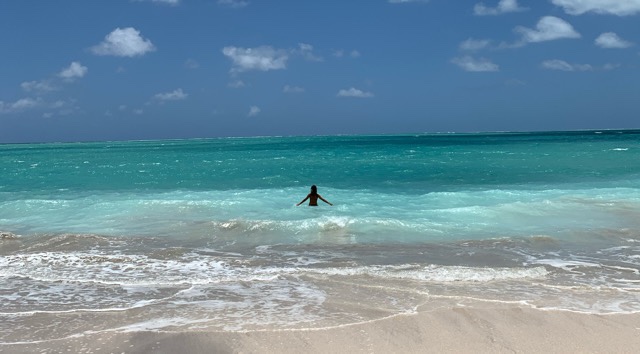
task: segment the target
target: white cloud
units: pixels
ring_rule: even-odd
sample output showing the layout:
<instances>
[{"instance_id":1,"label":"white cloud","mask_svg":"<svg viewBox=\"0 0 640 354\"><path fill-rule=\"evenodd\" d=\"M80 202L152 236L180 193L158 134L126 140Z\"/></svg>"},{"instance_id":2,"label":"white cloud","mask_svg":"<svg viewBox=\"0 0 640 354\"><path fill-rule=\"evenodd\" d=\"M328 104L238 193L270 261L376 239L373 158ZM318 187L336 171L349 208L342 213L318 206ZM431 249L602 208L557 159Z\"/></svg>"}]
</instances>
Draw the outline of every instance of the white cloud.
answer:
<instances>
[{"instance_id":1,"label":"white cloud","mask_svg":"<svg viewBox=\"0 0 640 354\"><path fill-rule=\"evenodd\" d=\"M311 51L313 50L313 46L309 44L301 43L299 43L299 46L300 50L305 51Z\"/></svg>"},{"instance_id":2,"label":"white cloud","mask_svg":"<svg viewBox=\"0 0 640 354\"><path fill-rule=\"evenodd\" d=\"M245 7L249 5L249 1L237 0L218 0L217 4L234 8L240 8Z\"/></svg>"},{"instance_id":3,"label":"white cloud","mask_svg":"<svg viewBox=\"0 0 640 354\"><path fill-rule=\"evenodd\" d=\"M259 107L255 106L251 106L248 115L248 117L252 117L258 115L261 111Z\"/></svg>"},{"instance_id":4,"label":"white cloud","mask_svg":"<svg viewBox=\"0 0 640 354\"><path fill-rule=\"evenodd\" d=\"M124 57L131 57L143 55L156 49L150 40L141 37L140 32L132 27L122 29L117 28L106 36L103 42L91 48L92 52L97 55L108 55Z\"/></svg>"},{"instance_id":5,"label":"white cloud","mask_svg":"<svg viewBox=\"0 0 640 354\"><path fill-rule=\"evenodd\" d=\"M309 44L301 43L299 43L299 50L292 52L302 55L306 60L311 61L323 61L323 58L318 56L313 53L313 46Z\"/></svg>"},{"instance_id":6,"label":"white cloud","mask_svg":"<svg viewBox=\"0 0 640 354\"><path fill-rule=\"evenodd\" d=\"M60 77L67 81L72 81L77 78L81 78L86 75L88 71L87 67L82 65L78 62L72 62L69 67L62 70L58 75Z\"/></svg>"},{"instance_id":7,"label":"white cloud","mask_svg":"<svg viewBox=\"0 0 640 354\"><path fill-rule=\"evenodd\" d=\"M603 66L603 70L607 70L608 71L610 70L614 70L620 67L621 65L617 63L608 63Z\"/></svg>"},{"instance_id":8,"label":"white cloud","mask_svg":"<svg viewBox=\"0 0 640 354\"><path fill-rule=\"evenodd\" d=\"M488 40L476 40L472 38L470 38L460 43L459 47L461 50L470 51L474 51L486 48L490 43L492 41Z\"/></svg>"},{"instance_id":9,"label":"white cloud","mask_svg":"<svg viewBox=\"0 0 640 354\"><path fill-rule=\"evenodd\" d=\"M137 115L141 115L144 114L144 110L142 109L135 109L134 108L133 113Z\"/></svg>"},{"instance_id":10,"label":"white cloud","mask_svg":"<svg viewBox=\"0 0 640 354\"><path fill-rule=\"evenodd\" d=\"M346 90L342 89L338 92L337 96L342 97L348 97L365 98L369 98L375 96L370 92L366 92L352 87Z\"/></svg>"},{"instance_id":11,"label":"white cloud","mask_svg":"<svg viewBox=\"0 0 640 354\"><path fill-rule=\"evenodd\" d=\"M536 29L532 29L520 26L515 28L515 31L521 34L523 43L531 43L555 40L569 38L580 38L581 36L569 23L559 18L551 16L546 16L541 18L536 25Z\"/></svg>"},{"instance_id":12,"label":"white cloud","mask_svg":"<svg viewBox=\"0 0 640 354\"><path fill-rule=\"evenodd\" d=\"M182 89L180 88L171 92L163 93L159 93L155 95L154 96L155 99L162 101L172 101L183 100L187 98L188 94L184 93Z\"/></svg>"},{"instance_id":13,"label":"white cloud","mask_svg":"<svg viewBox=\"0 0 640 354\"><path fill-rule=\"evenodd\" d=\"M593 67L588 64L570 64L565 61L557 59L547 60L542 62L541 66L546 69L552 70L567 71L592 71Z\"/></svg>"},{"instance_id":14,"label":"white cloud","mask_svg":"<svg viewBox=\"0 0 640 354\"><path fill-rule=\"evenodd\" d=\"M554 70L567 71L574 71L573 66L565 61L556 59L552 60L548 60L541 63L541 66L546 69Z\"/></svg>"},{"instance_id":15,"label":"white cloud","mask_svg":"<svg viewBox=\"0 0 640 354\"><path fill-rule=\"evenodd\" d=\"M581 15L585 13L592 12L598 14L608 14L621 16L632 15L640 12L640 0L550 0L554 5L562 7L566 13L573 15Z\"/></svg>"},{"instance_id":16,"label":"white cloud","mask_svg":"<svg viewBox=\"0 0 640 354\"><path fill-rule=\"evenodd\" d=\"M16 110L21 110L35 107L39 105L40 104L40 100L39 99L27 98L23 98L11 104L10 108Z\"/></svg>"},{"instance_id":17,"label":"white cloud","mask_svg":"<svg viewBox=\"0 0 640 354\"><path fill-rule=\"evenodd\" d=\"M42 101L39 99L27 98L23 98L13 102L8 102L0 101L0 114L10 113L14 113L29 109L34 108L40 105Z\"/></svg>"},{"instance_id":18,"label":"white cloud","mask_svg":"<svg viewBox=\"0 0 640 354\"><path fill-rule=\"evenodd\" d=\"M494 15L498 15L508 13L525 11L527 8L520 7L517 2L517 0L500 0L497 7L493 8L485 6L484 3L479 3L474 6L474 14L479 16Z\"/></svg>"},{"instance_id":19,"label":"white cloud","mask_svg":"<svg viewBox=\"0 0 640 354\"><path fill-rule=\"evenodd\" d=\"M231 47L224 47L222 51L224 55L230 58L233 66L231 70L233 72L241 72L253 70L267 71L274 70L285 69L288 58L286 51L282 50L276 50L269 46L262 46L255 48L243 48L229 46Z\"/></svg>"},{"instance_id":20,"label":"white cloud","mask_svg":"<svg viewBox=\"0 0 640 354\"><path fill-rule=\"evenodd\" d=\"M64 68L54 77L38 81L26 81L21 83L20 86L24 91L42 94L60 89L61 88L57 85L61 83L57 78L61 78L63 81L70 82L78 78L84 77L89 69L78 62L72 62L68 67Z\"/></svg>"},{"instance_id":21,"label":"white cloud","mask_svg":"<svg viewBox=\"0 0 640 354\"><path fill-rule=\"evenodd\" d=\"M625 40L619 37L616 33L612 32L603 33L595 39L595 44L602 48L613 48L618 49L633 47L633 43Z\"/></svg>"},{"instance_id":22,"label":"white cloud","mask_svg":"<svg viewBox=\"0 0 640 354\"><path fill-rule=\"evenodd\" d=\"M285 85L283 88L283 92L288 93L301 93L305 91L305 89L300 87L295 86Z\"/></svg>"},{"instance_id":23,"label":"white cloud","mask_svg":"<svg viewBox=\"0 0 640 354\"><path fill-rule=\"evenodd\" d=\"M58 89L57 87L53 86L51 82L47 80L42 80L44 81L30 81L21 83L21 87L24 91L31 92L42 92L40 93L54 91Z\"/></svg>"},{"instance_id":24,"label":"white cloud","mask_svg":"<svg viewBox=\"0 0 640 354\"><path fill-rule=\"evenodd\" d=\"M451 62L457 65L461 68L466 71L473 72L494 72L499 71L499 65L495 64L489 60L484 58L476 59L470 56L466 56L462 57L457 57L452 59Z\"/></svg>"},{"instance_id":25,"label":"white cloud","mask_svg":"<svg viewBox=\"0 0 640 354\"><path fill-rule=\"evenodd\" d=\"M361 53L360 52L356 50L352 50L350 54L351 57L353 58L357 58L361 56Z\"/></svg>"}]
</instances>

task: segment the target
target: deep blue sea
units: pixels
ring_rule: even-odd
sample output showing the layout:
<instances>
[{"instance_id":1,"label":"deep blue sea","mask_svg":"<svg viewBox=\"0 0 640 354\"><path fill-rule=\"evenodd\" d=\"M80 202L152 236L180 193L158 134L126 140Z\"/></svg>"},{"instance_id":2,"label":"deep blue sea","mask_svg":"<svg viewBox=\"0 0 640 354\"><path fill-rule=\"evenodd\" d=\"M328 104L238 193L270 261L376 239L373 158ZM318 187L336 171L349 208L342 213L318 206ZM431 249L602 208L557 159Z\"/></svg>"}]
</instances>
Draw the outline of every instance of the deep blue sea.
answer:
<instances>
[{"instance_id":1,"label":"deep blue sea","mask_svg":"<svg viewBox=\"0 0 640 354\"><path fill-rule=\"evenodd\" d=\"M412 311L437 299L469 299L516 303L543 309L600 313L640 312L640 130L568 132L233 138L178 140L0 145L0 326L0 343L44 341L103 331L170 330L209 330L232 331L271 328L318 328L366 321ZM306 196L312 183L333 206L320 202L319 207L294 206Z\"/></svg>"}]
</instances>

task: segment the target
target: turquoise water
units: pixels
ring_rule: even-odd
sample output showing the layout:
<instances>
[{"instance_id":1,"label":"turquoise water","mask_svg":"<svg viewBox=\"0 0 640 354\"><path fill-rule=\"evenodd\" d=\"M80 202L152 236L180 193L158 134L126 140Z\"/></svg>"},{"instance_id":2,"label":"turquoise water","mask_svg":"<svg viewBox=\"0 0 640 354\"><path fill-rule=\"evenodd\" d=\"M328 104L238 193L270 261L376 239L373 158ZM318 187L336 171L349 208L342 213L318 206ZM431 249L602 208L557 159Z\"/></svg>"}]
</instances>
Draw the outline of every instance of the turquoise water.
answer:
<instances>
[{"instance_id":1,"label":"turquoise water","mask_svg":"<svg viewBox=\"0 0 640 354\"><path fill-rule=\"evenodd\" d=\"M7 233L0 243L0 342L47 340L90 331L215 329L220 330L332 326L409 312L437 297L455 297L518 302L541 308L601 313L640 312L640 130L576 132L241 138L118 142L0 145L0 231ZM335 206L294 207L305 197L312 183ZM127 313L127 324L110 325L105 318L120 312ZM35 333L28 321L35 318L48 324ZM354 293L366 300L366 306L353 304ZM56 328L63 319L67 329Z\"/></svg>"},{"instance_id":2,"label":"turquoise water","mask_svg":"<svg viewBox=\"0 0 640 354\"><path fill-rule=\"evenodd\" d=\"M430 192L490 189L547 189L551 186L566 186L586 184L604 185L639 178L640 166L633 161L638 155L637 147L640 131L603 131L605 132L460 134L397 136L341 136L319 137L251 138L57 144L0 145L3 192L57 193L61 190L103 192L192 190L191 191L275 189L306 186L311 182L328 187L345 190L374 190L380 192L424 194Z\"/></svg>"}]
</instances>

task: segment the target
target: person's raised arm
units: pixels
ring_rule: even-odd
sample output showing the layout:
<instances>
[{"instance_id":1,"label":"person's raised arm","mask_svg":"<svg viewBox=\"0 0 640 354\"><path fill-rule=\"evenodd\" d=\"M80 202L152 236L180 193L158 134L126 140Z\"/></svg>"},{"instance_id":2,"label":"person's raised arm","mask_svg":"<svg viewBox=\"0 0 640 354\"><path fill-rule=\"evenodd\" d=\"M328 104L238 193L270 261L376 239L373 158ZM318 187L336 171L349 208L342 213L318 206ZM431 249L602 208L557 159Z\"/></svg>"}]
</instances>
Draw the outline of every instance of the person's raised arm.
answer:
<instances>
[{"instance_id":1,"label":"person's raised arm","mask_svg":"<svg viewBox=\"0 0 640 354\"><path fill-rule=\"evenodd\" d=\"M295 205L297 206L301 205L303 203L308 199L309 199L309 195L307 195L302 201Z\"/></svg>"},{"instance_id":2,"label":"person's raised arm","mask_svg":"<svg viewBox=\"0 0 640 354\"><path fill-rule=\"evenodd\" d=\"M333 206L333 204L326 200L322 197L319 195L318 194L318 198L325 202L326 203L332 206Z\"/></svg>"}]
</instances>

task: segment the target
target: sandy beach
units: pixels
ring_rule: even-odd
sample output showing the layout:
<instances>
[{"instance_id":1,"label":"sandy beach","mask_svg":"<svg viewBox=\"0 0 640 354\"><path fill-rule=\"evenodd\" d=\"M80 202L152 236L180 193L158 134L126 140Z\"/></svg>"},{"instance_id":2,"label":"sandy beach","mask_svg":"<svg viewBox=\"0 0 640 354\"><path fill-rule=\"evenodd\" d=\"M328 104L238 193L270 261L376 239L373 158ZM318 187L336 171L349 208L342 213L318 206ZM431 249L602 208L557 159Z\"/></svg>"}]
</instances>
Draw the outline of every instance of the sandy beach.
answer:
<instances>
[{"instance_id":1,"label":"sandy beach","mask_svg":"<svg viewBox=\"0 0 640 354\"><path fill-rule=\"evenodd\" d=\"M430 309L419 308L417 313L395 316L369 322L330 328L313 329L236 332L105 332L37 343L6 345L0 347L0 351L10 353L210 353L422 353L430 352L469 353L637 353L640 349L640 314L614 315L598 315L561 311L538 310L513 304L466 302L457 302L453 304L429 305Z\"/></svg>"}]
</instances>

